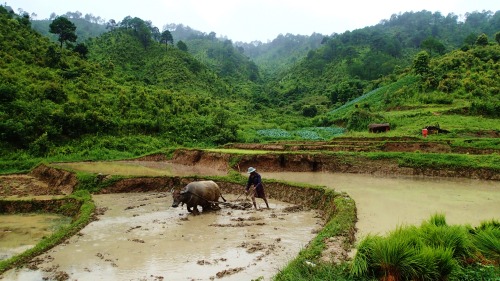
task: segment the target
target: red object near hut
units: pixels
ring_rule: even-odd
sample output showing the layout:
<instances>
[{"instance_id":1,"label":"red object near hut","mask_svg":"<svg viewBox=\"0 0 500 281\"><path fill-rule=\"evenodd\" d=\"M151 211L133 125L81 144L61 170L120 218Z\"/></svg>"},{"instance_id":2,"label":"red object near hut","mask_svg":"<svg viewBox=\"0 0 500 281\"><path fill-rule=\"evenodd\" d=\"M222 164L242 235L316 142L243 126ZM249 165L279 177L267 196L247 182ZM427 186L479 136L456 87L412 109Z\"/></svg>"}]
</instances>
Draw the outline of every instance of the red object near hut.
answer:
<instances>
[{"instance_id":1,"label":"red object near hut","mask_svg":"<svg viewBox=\"0 0 500 281\"><path fill-rule=\"evenodd\" d=\"M425 139L427 137L428 133L428 129L424 128L423 130L422 128L422 135Z\"/></svg>"}]
</instances>

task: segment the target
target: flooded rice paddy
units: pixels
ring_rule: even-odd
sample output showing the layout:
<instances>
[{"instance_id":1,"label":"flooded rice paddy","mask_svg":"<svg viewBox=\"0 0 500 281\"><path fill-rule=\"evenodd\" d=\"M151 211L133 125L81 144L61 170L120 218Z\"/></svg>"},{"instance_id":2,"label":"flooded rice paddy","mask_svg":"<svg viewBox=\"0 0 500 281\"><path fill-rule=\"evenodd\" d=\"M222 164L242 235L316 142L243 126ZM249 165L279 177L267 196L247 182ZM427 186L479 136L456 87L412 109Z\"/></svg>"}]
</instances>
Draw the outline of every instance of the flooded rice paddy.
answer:
<instances>
[{"instance_id":1,"label":"flooded rice paddy","mask_svg":"<svg viewBox=\"0 0 500 281\"><path fill-rule=\"evenodd\" d=\"M70 224L71 218L60 215L52 214L36 214L22 214L0 215L0 260L6 259L23 252L33 247L45 237L49 236L55 232L60 227L66 226Z\"/></svg>"},{"instance_id":2,"label":"flooded rice paddy","mask_svg":"<svg viewBox=\"0 0 500 281\"><path fill-rule=\"evenodd\" d=\"M203 176L222 176L227 174L227 172L210 167L193 166L176 164L168 162L146 161L115 161L113 162L87 162L65 163L56 163L50 165L67 169L113 175L140 176L188 176L192 175Z\"/></svg>"},{"instance_id":3,"label":"flooded rice paddy","mask_svg":"<svg viewBox=\"0 0 500 281\"><path fill-rule=\"evenodd\" d=\"M99 212L98 220L91 223L70 239L33 260L24 268L10 270L0 276L0 280L41 280L45 279L98 280L248 280L254 279L269 280L299 252L315 235L322 223L314 211L298 210L293 205L270 199L271 210L240 210L222 206L221 210L196 216L189 215L185 208L171 208L172 199L170 193L122 193L93 196ZM348 193L356 202L358 214L358 239L369 233L383 234L399 225L408 224L418 225L435 213L444 213L449 224L465 224L478 225L481 221L495 219L500 220L500 182L463 179L411 177L385 177L357 174L295 172L260 172L264 179L275 179L319 185ZM181 175L222 175L226 172L206 167L185 166L162 162L120 162L79 163L62 163L57 165L70 169L97 173L142 176ZM224 194L229 202L237 202L237 195ZM256 199L260 207L265 206L261 199Z\"/></svg>"},{"instance_id":4,"label":"flooded rice paddy","mask_svg":"<svg viewBox=\"0 0 500 281\"><path fill-rule=\"evenodd\" d=\"M469 224L476 227L480 222L493 219L500 220L500 182L465 179L400 176L396 177L384 177L361 174L290 172L261 172L262 177L289 181L290 182L305 183L325 186L340 191L345 191L356 202L358 221L356 225L358 229L357 238L362 237L369 233L382 235L400 225L420 225L422 221L427 220L435 213L443 213L448 224Z\"/></svg>"},{"instance_id":5,"label":"flooded rice paddy","mask_svg":"<svg viewBox=\"0 0 500 281\"><path fill-rule=\"evenodd\" d=\"M72 280L212 280L222 278L226 280L252 280L261 276L268 281L299 252L314 236L321 227L321 221L316 211L298 210L292 205L274 200L269 201L271 209L252 209L242 210L225 207L218 211L209 212L197 216L189 215L185 207L171 208L172 198L169 193L122 193L116 194L95 195L94 199L101 214L98 221L92 222L72 238L35 259L26 268L10 270L3 274L4 280L53 280L63 275ZM235 202L237 196L228 194L225 198L231 202ZM258 199L260 207L266 206L262 200Z\"/></svg>"}]
</instances>

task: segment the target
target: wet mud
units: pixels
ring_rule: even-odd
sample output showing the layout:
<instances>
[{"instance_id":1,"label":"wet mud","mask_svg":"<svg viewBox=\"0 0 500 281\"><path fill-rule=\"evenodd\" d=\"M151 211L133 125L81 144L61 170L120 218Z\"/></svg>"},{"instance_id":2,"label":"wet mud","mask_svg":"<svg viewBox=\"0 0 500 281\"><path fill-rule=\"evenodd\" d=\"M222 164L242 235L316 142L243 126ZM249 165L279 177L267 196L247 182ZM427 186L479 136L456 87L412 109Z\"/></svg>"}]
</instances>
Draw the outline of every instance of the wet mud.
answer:
<instances>
[{"instance_id":1,"label":"wet mud","mask_svg":"<svg viewBox=\"0 0 500 281\"><path fill-rule=\"evenodd\" d=\"M218 211L213 211L194 216L188 213L185 207L174 208L170 207L172 201L170 193L126 193L94 195L99 214L98 220L89 224L76 235L65 242L33 260L24 268L7 271L3 275L4 280L41 280L45 278L55 279L61 276L74 280L213 280L217 279L230 280L251 280L260 277L267 281L300 252L322 227L322 221L315 211L270 199L270 209L236 209L224 206ZM250 200L228 193L226 199L236 204ZM256 199L260 207L265 207L264 201Z\"/></svg>"}]
</instances>

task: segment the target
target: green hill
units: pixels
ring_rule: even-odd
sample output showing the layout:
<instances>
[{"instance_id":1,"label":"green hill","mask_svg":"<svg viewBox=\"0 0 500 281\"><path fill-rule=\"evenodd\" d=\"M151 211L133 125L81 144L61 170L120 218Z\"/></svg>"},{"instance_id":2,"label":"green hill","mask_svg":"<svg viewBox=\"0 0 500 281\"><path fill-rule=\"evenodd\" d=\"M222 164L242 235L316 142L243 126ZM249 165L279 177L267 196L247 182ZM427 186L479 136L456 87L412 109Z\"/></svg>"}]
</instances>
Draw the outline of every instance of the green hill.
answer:
<instances>
[{"instance_id":1,"label":"green hill","mask_svg":"<svg viewBox=\"0 0 500 281\"><path fill-rule=\"evenodd\" d=\"M236 46L243 48L245 53L257 64L267 81L277 78L275 77L281 73L288 71L290 67L297 63L304 58L309 51L312 51L320 47L325 37L323 34L314 33L310 36L304 35L295 35L291 34L281 35L269 42L265 43L258 41L247 43L237 42Z\"/></svg>"},{"instance_id":2,"label":"green hill","mask_svg":"<svg viewBox=\"0 0 500 281\"><path fill-rule=\"evenodd\" d=\"M384 20L377 25L330 36L320 48L310 51L305 58L271 84L269 94L271 99L283 101L283 106L300 107L308 104L317 106L320 111L329 111L333 108L338 107L370 90L377 88L384 77L403 73L411 66L416 55L422 50L428 51L432 58L441 56L446 53L461 48L465 50L473 46L479 35L484 34L493 42L496 32L500 31L500 12L478 12L470 13L464 22L459 21L457 16L451 14L447 16L425 11L394 15L388 20ZM326 98L330 102L329 109L323 106Z\"/></svg>"},{"instance_id":3,"label":"green hill","mask_svg":"<svg viewBox=\"0 0 500 281\"><path fill-rule=\"evenodd\" d=\"M72 153L72 141L83 142L87 139L95 143L95 138L103 140L109 137L118 139L133 135L145 139L135 141L136 148L124 148L124 141L106 141L109 149L137 149L142 152L170 145L196 143L216 144L236 140L237 125L233 120L232 103L245 104L245 100L232 95L232 87L187 53L173 48L166 51L164 45L151 41L146 49L132 29L118 29L89 42L89 57L86 61L76 52L59 46L31 29L29 22L0 8L0 33L2 37L0 55L2 62L0 80L2 97L0 105L0 140L4 151L22 150L37 155L50 155L59 153L63 150ZM158 140L151 143L151 136Z\"/></svg>"},{"instance_id":4,"label":"green hill","mask_svg":"<svg viewBox=\"0 0 500 281\"><path fill-rule=\"evenodd\" d=\"M318 44L320 35L280 37L266 45L255 45L253 49L188 29L176 28L174 42L184 41L188 50L161 41L159 30L149 22L138 18L127 17L107 31L83 41L88 51L85 55L69 43L63 47L33 29L29 18L11 13L0 7L0 64L0 149L12 158L79 153L88 158L98 146L101 159L108 153L129 152L135 155L170 146L211 146L233 142L258 142L281 139L328 139L347 130L350 134L365 133L370 122L390 122L392 135L418 135L423 126L439 124L456 135L472 135L487 131L498 132L499 92L499 12L470 13L462 23L452 15L444 16L426 11L396 15L378 25L322 38Z\"/></svg>"}]
</instances>

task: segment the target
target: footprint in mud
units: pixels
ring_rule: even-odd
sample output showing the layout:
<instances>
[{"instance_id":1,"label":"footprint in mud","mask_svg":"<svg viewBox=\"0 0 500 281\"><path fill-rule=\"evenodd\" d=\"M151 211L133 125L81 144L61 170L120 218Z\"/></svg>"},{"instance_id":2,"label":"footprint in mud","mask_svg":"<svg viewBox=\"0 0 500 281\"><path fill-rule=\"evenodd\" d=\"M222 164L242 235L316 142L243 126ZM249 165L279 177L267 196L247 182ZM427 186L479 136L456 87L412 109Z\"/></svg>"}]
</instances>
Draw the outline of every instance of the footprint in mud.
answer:
<instances>
[{"instance_id":1,"label":"footprint in mud","mask_svg":"<svg viewBox=\"0 0 500 281\"><path fill-rule=\"evenodd\" d=\"M219 259L215 259L211 262L207 260L198 260L197 263L199 265L207 265L218 264L220 262L224 262L228 260L225 258L217 258Z\"/></svg>"},{"instance_id":2,"label":"footprint in mud","mask_svg":"<svg viewBox=\"0 0 500 281\"><path fill-rule=\"evenodd\" d=\"M219 278L223 278L225 276L231 275L239 272L245 269L242 267L235 267L237 268L233 268L221 271L216 273L216 277Z\"/></svg>"},{"instance_id":3,"label":"footprint in mud","mask_svg":"<svg viewBox=\"0 0 500 281\"><path fill-rule=\"evenodd\" d=\"M58 271L54 273L52 277L50 277L50 280L56 280L58 281L69 280L70 278L69 274L63 271Z\"/></svg>"},{"instance_id":4,"label":"footprint in mud","mask_svg":"<svg viewBox=\"0 0 500 281\"><path fill-rule=\"evenodd\" d=\"M248 227L254 225L254 224L242 222L241 221L234 224L228 223L230 224L211 224L208 226L221 227Z\"/></svg>"},{"instance_id":5,"label":"footprint in mud","mask_svg":"<svg viewBox=\"0 0 500 281\"><path fill-rule=\"evenodd\" d=\"M283 209L283 212L288 213L292 213L299 212L304 210L304 207L300 205L296 205L288 207L287 207Z\"/></svg>"},{"instance_id":6,"label":"footprint in mud","mask_svg":"<svg viewBox=\"0 0 500 281\"><path fill-rule=\"evenodd\" d=\"M100 259L105 261L106 262L110 262L112 267L118 267L118 266L113 260L109 258L105 258L104 254L100 253L97 253L96 256L100 258ZM105 254L108 255L110 254Z\"/></svg>"},{"instance_id":7,"label":"footprint in mud","mask_svg":"<svg viewBox=\"0 0 500 281\"><path fill-rule=\"evenodd\" d=\"M31 269L32 270L38 270L40 265L41 265L44 263L48 263L53 261L54 259L52 256L48 255L41 257L37 257L33 259L28 263L27 268Z\"/></svg>"},{"instance_id":8,"label":"footprint in mud","mask_svg":"<svg viewBox=\"0 0 500 281\"><path fill-rule=\"evenodd\" d=\"M138 243L145 243L145 241L141 239L133 238L135 239L128 239L128 241L130 241Z\"/></svg>"},{"instance_id":9,"label":"footprint in mud","mask_svg":"<svg viewBox=\"0 0 500 281\"><path fill-rule=\"evenodd\" d=\"M98 216L104 215L105 213L108 209L108 207L99 207L95 209L95 215Z\"/></svg>"},{"instance_id":10,"label":"footprint in mud","mask_svg":"<svg viewBox=\"0 0 500 281\"><path fill-rule=\"evenodd\" d=\"M125 210L129 210L141 207L146 206L146 204L141 204L137 206L129 206L124 209Z\"/></svg>"},{"instance_id":11,"label":"footprint in mud","mask_svg":"<svg viewBox=\"0 0 500 281\"><path fill-rule=\"evenodd\" d=\"M129 228L126 232L127 233L131 232L132 230L141 228L143 226L137 226Z\"/></svg>"}]
</instances>

